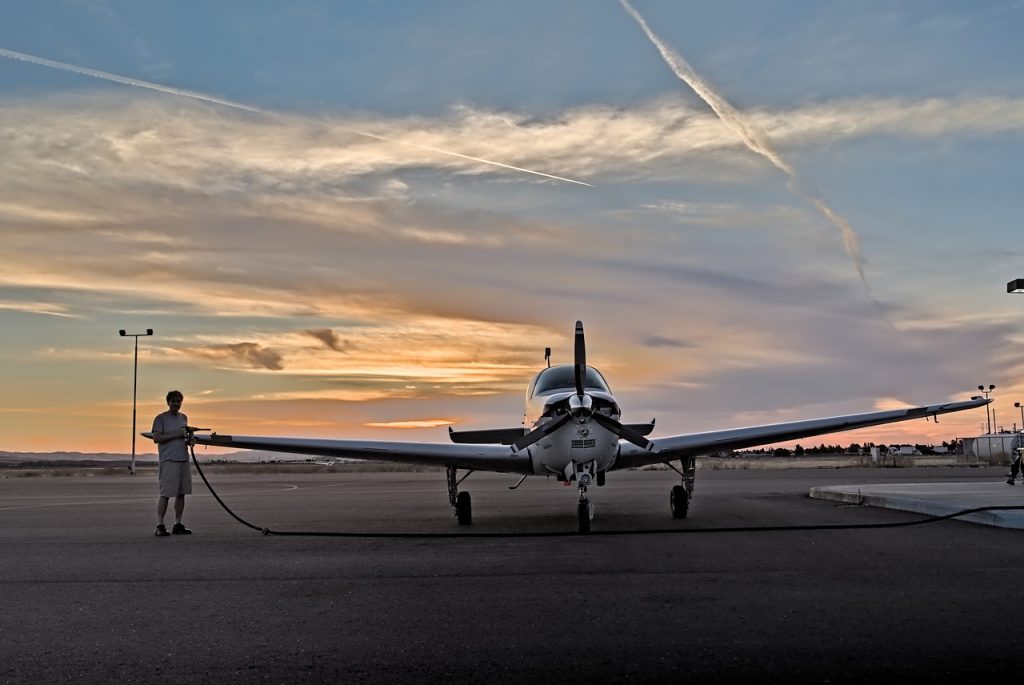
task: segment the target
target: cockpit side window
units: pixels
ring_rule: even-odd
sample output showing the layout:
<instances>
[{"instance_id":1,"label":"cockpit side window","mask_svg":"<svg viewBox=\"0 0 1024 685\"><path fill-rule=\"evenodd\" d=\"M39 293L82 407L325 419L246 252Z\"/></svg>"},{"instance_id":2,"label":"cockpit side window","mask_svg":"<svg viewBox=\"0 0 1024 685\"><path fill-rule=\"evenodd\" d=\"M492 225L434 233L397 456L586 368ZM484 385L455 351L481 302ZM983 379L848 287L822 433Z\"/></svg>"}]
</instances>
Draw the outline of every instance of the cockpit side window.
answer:
<instances>
[{"instance_id":1,"label":"cockpit side window","mask_svg":"<svg viewBox=\"0 0 1024 685\"><path fill-rule=\"evenodd\" d=\"M574 367L570 365L563 365L546 369L539 374L533 386L533 395L575 389ZM584 377L584 388L610 393L610 389L601 374L595 369L588 366Z\"/></svg>"}]
</instances>

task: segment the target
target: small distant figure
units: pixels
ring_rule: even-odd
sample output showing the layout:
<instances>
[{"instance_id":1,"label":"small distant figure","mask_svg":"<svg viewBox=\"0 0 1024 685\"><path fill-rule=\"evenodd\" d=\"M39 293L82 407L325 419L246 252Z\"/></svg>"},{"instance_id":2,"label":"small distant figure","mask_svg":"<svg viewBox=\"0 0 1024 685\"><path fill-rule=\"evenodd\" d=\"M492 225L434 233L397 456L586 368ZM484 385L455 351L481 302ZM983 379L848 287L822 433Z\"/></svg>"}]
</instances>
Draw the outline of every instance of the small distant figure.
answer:
<instances>
[{"instance_id":1,"label":"small distant figure","mask_svg":"<svg viewBox=\"0 0 1024 685\"><path fill-rule=\"evenodd\" d=\"M1011 462L1011 469L1008 477L1006 483L1014 486L1017 475L1021 470L1021 464L1022 456L1024 456L1024 448L1015 449L1016 455Z\"/></svg>"},{"instance_id":2,"label":"small distant figure","mask_svg":"<svg viewBox=\"0 0 1024 685\"><path fill-rule=\"evenodd\" d=\"M177 390L171 390L166 396L168 410L155 417L152 430L152 438L158 446L159 460L159 497L157 509L157 524L154 535L159 537L171 535L187 535L193 532L181 523L185 504L185 495L192 494L191 472L188 460L187 431L187 416L179 411L183 401L183 394ZM174 507L175 523L171 531L167 531L164 522L169 500L172 496L175 500Z\"/></svg>"}]
</instances>

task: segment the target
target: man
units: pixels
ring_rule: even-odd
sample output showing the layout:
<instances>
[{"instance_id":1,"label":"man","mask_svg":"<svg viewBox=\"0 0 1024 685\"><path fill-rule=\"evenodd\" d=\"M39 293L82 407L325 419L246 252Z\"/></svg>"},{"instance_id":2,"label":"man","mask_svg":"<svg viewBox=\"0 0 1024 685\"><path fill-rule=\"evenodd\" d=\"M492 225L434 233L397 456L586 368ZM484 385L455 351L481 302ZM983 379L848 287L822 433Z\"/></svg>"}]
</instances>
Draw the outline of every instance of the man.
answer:
<instances>
[{"instance_id":1,"label":"man","mask_svg":"<svg viewBox=\"0 0 1024 685\"><path fill-rule=\"evenodd\" d=\"M1022 456L1024 456L1024 448L1019 448L1015 450L1017 455L1011 460L1011 469L1006 482L1010 485L1014 485L1017 474L1021 471L1021 466Z\"/></svg>"},{"instance_id":2,"label":"man","mask_svg":"<svg viewBox=\"0 0 1024 685\"><path fill-rule=\"evenodd\" d=\"M185 535L193 533L181 523L186 495L192 493L191 474L188 460L187 431L187 416L179 411L183 401L183 394L179 391L173 390L167 393L166 400L169 409L155 417L152 430L152 438L158 446L159 458L159 497L157 509L158 523L154 535L159 537L171 535ZM174 511L175 515L175 524L169 533L165 527L164 520L170 497L175 497Z\"/></svg>"}]
</instances>

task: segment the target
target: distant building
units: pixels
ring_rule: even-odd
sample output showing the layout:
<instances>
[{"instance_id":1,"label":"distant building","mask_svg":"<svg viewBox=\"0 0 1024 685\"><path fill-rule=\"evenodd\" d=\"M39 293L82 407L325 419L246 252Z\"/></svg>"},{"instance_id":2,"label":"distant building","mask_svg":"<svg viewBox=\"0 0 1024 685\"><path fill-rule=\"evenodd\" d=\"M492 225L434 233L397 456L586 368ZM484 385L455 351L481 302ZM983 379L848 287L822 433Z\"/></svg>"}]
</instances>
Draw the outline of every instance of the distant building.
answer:
<instances>
[{"instance_id":1,"label":"distant building","mask_svg":"<svg viewBox=\"0 0 1024 685\"><path fill-rule=\"evenodd\" d=\"M1024 440L1021 433L1015 433L1005 432L1001 433L987 434L972 438L963 439L964 455L969 458L992 462L1008 462L1012 457L1016 448L1024 447Z\"/></svg>"}]
</instances>

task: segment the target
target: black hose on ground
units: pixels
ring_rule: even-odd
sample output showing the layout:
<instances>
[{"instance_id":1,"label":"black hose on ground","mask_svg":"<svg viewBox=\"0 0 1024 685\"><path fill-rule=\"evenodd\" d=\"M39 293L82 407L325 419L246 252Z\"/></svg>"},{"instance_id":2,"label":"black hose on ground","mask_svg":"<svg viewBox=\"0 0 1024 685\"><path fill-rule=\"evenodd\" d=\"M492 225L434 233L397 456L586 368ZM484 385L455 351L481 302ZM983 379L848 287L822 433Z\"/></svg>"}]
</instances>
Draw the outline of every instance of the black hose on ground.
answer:
<instances>
[{"instance_id":1,"label":"black hose on ground","mask_svg":"<svg viewBox=\"0 0 1024 685\"><path fill-rule=\"evenodd\" d=\"M977 512L994 511L1024 510L1024 505L975 507L948 514L900 522L864 524L834 524L697 528L648 529L593 531L582 533L575 531L459 533L385 533L351 532L289 531L279 531L249 523L234 513L218 495L204 474L195 455L194 445L190 445L193 462L203 481L214 497L227 513L240 523L265 535L358 538L523 538L566 537L582 535L598 536L652 535L675 534L749 532L831 530L875 529L903 527L927 524L956 518Z\"/></svg>"}]
</instances>

